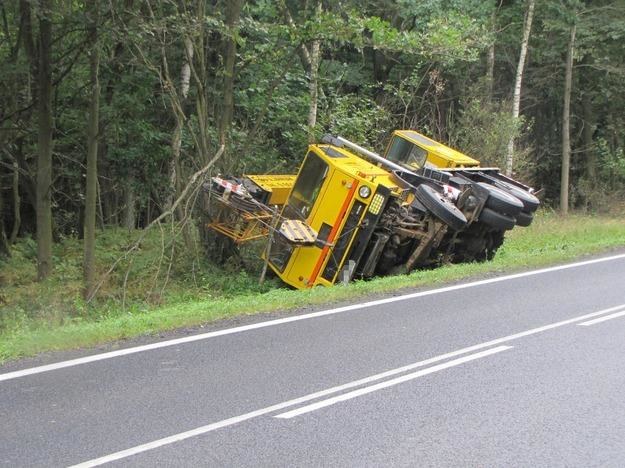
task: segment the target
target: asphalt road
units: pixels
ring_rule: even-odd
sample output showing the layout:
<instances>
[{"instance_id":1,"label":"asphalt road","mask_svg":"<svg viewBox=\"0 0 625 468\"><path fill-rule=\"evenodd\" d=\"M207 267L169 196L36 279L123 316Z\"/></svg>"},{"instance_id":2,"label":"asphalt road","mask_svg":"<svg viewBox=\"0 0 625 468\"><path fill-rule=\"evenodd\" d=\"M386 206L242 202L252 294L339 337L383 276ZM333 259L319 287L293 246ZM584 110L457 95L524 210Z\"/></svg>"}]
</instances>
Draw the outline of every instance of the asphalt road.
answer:
<instances>
[{"instance_id":1,"label":"asphalt road","mask_svg":"<svg viewBox=\"0 0 625 468\"><path fill-rule=\"evenodd\" d=\"M81 361L52 362L48 367L29 367L31 361L0 367L0 466L95 466L102 463L125 466L625 466L625 257L623 253L553 269L479 281L331 310L247 324L243 326L99 355L88 355Z\"/></svg>"}]
</instances>

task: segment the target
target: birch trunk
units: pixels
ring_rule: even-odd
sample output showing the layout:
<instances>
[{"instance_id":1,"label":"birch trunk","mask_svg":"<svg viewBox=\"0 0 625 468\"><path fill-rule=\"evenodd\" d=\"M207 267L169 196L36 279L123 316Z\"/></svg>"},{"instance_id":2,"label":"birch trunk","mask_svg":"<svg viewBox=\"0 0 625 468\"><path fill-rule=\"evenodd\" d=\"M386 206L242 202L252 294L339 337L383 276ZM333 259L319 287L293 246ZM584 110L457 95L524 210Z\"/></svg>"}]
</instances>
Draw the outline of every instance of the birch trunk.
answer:
<instances>
[{"instance_id":1,"label":"birch trunk","mask_svg":"<svg viewBox=\"0 0 625 468\"><path fill-rule=\"evenodd\" d=\"M496 21L496 14L494 10L491 16L491 25L492 42L489 46L487 50L486 65L486 73L488 100L492 101L493 96L494 76L495 54L495 43Z\"/></svg>"},{"instance_id":2,"label":"birch trunk","mask_svg":"<svg viewBox=\"0 0 625 468\"><path fill-rule=\"evenodd\" d=\"M566 60L563 110L562 123L562 156L561 177L560 200L560 207L562 215L567 215L569 206L569 178L571 149L570 140L570 106L572 82L573 57L576 32L576 25L574 24L571 28Z\"/></svg>"},{"instance_id":3,"label":"birch trunk","mask_svg":"<svg viewBox=\"0 0 625 468\"><path fill-rule=\"evenodd\" d=\"M520 110L520 102L523 74L528 45L531 29L535 4L535 0L528 0L526 16L525 17L523 35L518 65L517 66L513 98L513 106L512 115L514 120L518 121ZM506 159L506 173L509 177L512 173L514 161L514 136L511 136L508 145Z\"/></svg>"},{"instance_id":4,"label":"birch trunk","mask_svg":"<svg viewBox=\"0 0 625 468\"><path fill-rule=\"evenodd\" d=\"M194 47L190 38L185 38L184 42L185 52L185 58L181 69L180 78L180 108L174 112L176 123L172 138L172 158L170 164L170 194L167 200L166 208L171 207L173 201L178 195L180 183L180 159L184 121L183 105L187 98L190 87L190 81L191 71L190 62L193 58Z\"/></svg>"},{"instance_id":5,"label":"birch trunk","mask_svg":"<svg viewBox=\"0 0 625 468\"><path fill-rule=\"evenodd\" d=\"M318 83L318 75L320 60L321 44L320 40L316 39L310 44L309 59L309 88L310 100L308 118L308 136L310 144L315 142L315 135L314 130L316 125L318 104L318 94L319 90ZM315 9L315 15L319 16L322 12L322 5L321 1L317 1Z\"/></svg>"},{"instance_id":6,"label":"birch trunk","mask_svg":"<svg viewBox=\"0 0 625 468\"><path fill-rule=\"evenodd\" d=\"M320 41L317 40L312 43L310 56L311 60L311 64L309 76L309 86L310 100L308 118L308 134L309 142L312 143L315 141L315 135L314 130L316 125L318 104L318 72L320 57Z\"/></svg>"},{"instance_id":7,"label":"birch trunk","mask_svg":"<svg viewBox=\"0 0 625 468\"><path fill-rule=\"evenodd\" d=\"M495 46L494 42L488 47L487 54L487 68L486 72L488 100L492 102L493 96L494 69L495 57Z\"/></svg>"}]
</instances>

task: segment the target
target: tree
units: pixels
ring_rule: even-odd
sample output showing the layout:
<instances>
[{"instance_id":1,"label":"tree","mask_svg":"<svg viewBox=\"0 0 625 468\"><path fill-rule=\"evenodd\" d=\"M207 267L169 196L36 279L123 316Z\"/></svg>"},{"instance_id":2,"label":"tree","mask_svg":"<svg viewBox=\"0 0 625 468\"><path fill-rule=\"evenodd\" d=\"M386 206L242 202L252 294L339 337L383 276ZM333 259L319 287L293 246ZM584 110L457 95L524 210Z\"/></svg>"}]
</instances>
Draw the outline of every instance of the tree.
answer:
<instances>
[{"instance_id":1,"label":"tree","mask_svg":"<svg viewBox=\"0 0 625 468\"><path fill-rule=\"evenodd\" d=\"M1 190L0 191L0 258L4 256L10 256L10 252L9 243L6 233L5 227L4 225L4 221L1 216L3 212L4 208L4 202Z\"/></svg>"},{"instance_id":2,"label":"tree","mask_svg":"<svg viewBox=\"0 0 625 468\"><path fill-rule=\"evenodd\" d=\"M571 150L570 135L570 108L573 70L573 57L574 53L576 30L577 26L574 22L570 29L570 36L567 49L565 68L565 73L562 122L562 160L561 175L560 198L560 210L563 215L567 215L569 207L569 178Z\"/></svg>"},{"instance_id":3,"label":"tree","mask_svg":"<svg viewBox=\"0 0 625 468\"><path fill-rule=\"evenodd\" d=\"M40 4L39 21L38 101L38 149L36 195L38 280L42 280L48 277L52 268L52 220L51 201L52 179L52 139L53 121L52 96L53 88L51 66L52 60L51 51L52 41L51 0L41 0Z\"/></svg>"},{"instance_id":4,"label":"tree","mask_svg":"<svg viewBox=\"0 0 625 468\"><path fill-rule=\"evenodd\" d=\"M89 111L87 142L87 167L85 197L84 233L84 258L83 265L84 287L84 296L86 300L91 298L95 284L95 240L96 218L97 172L97 165L99 129L99 102L100 96L99 73L99 46L98 42L99 0L89 0L88 5L89 9L88 13L89 17L88 35L91 96Z\"/></svg>"},{"instance_id":5,"label":"tree","mask_svg":"<svg viewBox=\"0 0 625 468\"><path fill-rule=\"evenodd\" d=\"M308 130L309 142L312 143L316 140L316 136L314 132L317 120L318 97L319 91L319 69L321 53L321 40L317 38L311 42L309 53L309 87L310 101L307 126ZM316 1L315 15L319 16L322 11L322 5L321 0Z\"/></svg>"},{"instance_id":6,"label":"tree","mask_svg":"<svg viewBox=\"0 0 625 468\"><path fill-rule=\"evenodd\" d=\"M174 109L175 126L172 138L172 157L170 165L170 186L171 194L167 204L168 208L179 193L180 185L180 160L182 145L183 130L186 116L184 115L183 106L188 96L190 87L191 69L191 63L193 59L194 49L194 44L190 37L184 37L183 41L184 51L184 57L180 75L180 88L179 105L172 103Z\"/></svg>"},{"instance_id":7,"label":"tree","mask_svg":"<svg viewBox=\"0 0 625 468\"><path fill-rule=\"evenodd\" d=\"M520 111L520 102L523 74L532 24L535 4L535 0L527 0L527 9L525 17L521 47L517 68L513 96L513 104L512 115L515 120L518 119ZM512 174L514 161L514 137L511 137L508 144L506 162L506 174L510 176Z\"/></svg>"},{"instance_id":8,"label":"tree","mask_svg":"<svg viewBox=\"0 0 625 468\"><path fill-rule=\"evenodd\" d=\"M235 69L237 49L237 40L239 19L244 0L231 0L226 2L225 19L226 35L224 39L224 61L222 99L222 106L219 135L219 139L220 145L225 145L229 137L231 127L234 113L234 95Z\"/></svg>"}]
</instances>

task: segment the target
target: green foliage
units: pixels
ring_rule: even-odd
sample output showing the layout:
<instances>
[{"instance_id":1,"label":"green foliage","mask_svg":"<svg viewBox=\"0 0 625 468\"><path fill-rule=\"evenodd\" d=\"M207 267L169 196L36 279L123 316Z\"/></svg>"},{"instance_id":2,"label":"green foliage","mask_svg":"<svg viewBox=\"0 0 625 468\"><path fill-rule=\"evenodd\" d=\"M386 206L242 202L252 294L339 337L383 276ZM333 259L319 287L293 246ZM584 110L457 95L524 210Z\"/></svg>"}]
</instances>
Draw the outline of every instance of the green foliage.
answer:
<instances>
[{"instance_id":1,"label":"green foliage","mask_svg":"<svg viewBox=\"0 0 625 468\"><path fill-rule=\"evenodd\" d=\"M622 190L625 186L625 157L623 148L618 148L611 150L605 139L599 139L597 146L597 150L599 154L599 174L600 178L608 183L608 189L617 190Z\"/></svg>"},{"instance_id":2,"label":"green foliage","mask_svg":"<svg viewBox=\"0 0 625 468\"><path fill-rule=\"evenodd\" d=\"M329 133L335 135L340 135L350 140L359 142L374 147L381 146L387 134L390 122L390 116L386 110L367 97L362 95L353 94L337 96L328 99L327 107L321 115L319 129L321 133Z\"/></svg>"},{"instance_id":3,"label":"green foliage","mask_svg":"<svg viewBox=\"0 0 625 468\"><path fill-rule=\"evenodd\" d=\"M450 142L481 162L483 166L498 167L504 167L507 148L510 138L519 138L527 127L523 121L515 122L511 114L511 103L492 100L488 95L487 84L484 79L468 88L460 102L461 109L457 119L449 128ZM523 156L522 150L515 157L519 167L522 167L522 162L528 158Z\"/></svg>"},{"instance_id":4,"label":"green foliage","mask_svg":"<svg viewBox=\"0 0 625 468\"><path fill-rule=\"evenodd\" d=\"M605 139L599 138L595 149L598 157L598 165L597 180L593 181L587 177L583 177L573 191L573 200L577 206L582 206L590 211L606 213L618 211L625 211L625 168L625 156L621 148L612 149Z\"/></svg>"}]
</instances>

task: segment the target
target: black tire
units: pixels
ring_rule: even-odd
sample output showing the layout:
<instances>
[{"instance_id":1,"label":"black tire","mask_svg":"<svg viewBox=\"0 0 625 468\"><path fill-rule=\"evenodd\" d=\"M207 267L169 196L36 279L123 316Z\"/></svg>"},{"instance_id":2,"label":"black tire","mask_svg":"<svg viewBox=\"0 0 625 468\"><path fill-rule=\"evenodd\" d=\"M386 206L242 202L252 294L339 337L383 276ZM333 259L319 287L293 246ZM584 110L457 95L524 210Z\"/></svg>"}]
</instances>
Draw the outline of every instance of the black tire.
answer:
<instances>
[{"instance_id":1,"label":"black tire","mask_svg":"<svg viewBox=\"0 0 625 468\"><path fill-rule=\"evenodd\" d=\"M532 213L528 213L524 211L522 211L516 215L516 225L523 227L527 227L527 226L531 225L532 221L533 221L533 217Z\"/></svg>"},{"instance_id":2,"label":"black tire","mask_svg":"<svg viewBox=\"0 0 625 468\"><path fill-rule=\"evenodd\" d=\"M478 185L487 190L490 195L486 201L485 206L496 212L513 217L523 209L524 205L520 200L504 190L493 185L483 182L479 182Z\"/></svg>"},{"instance_id":3,"label":"black tire","mask_svg":"<svg viewBox=\"0 0 625 468\"><path fill-rule=\"evenodd\" d=\"M467 222L466 218L462 212L451 202L433 188L425 184L421 184L416 188L415 193L416 198L436 217L445 223L452 229L456 231L462 230L466 226Z\"/></svg>"},{"instance_id":4,"label":"black tire","mask_svg":"<svg viewBox=\"0 0 625 468\"><path fill-rule=\"evenodd\" d=\"M525 190L508 183L502 182L498 182L497 186L517 198L522 202L524 207L522 211L529 214L533 213L539 208L540 202L537 197Z\"/></svg>"},{"instance_id":5,"label":"black tire","mask_svg":"<svg viewBox=\"0 0 625 468\"><path fill-rule=\"evenodd\" d=\"M481 213L479 217L479 221L495 229L500 230L510 230L515 226L516 222L515 218L504 214L499 213L489 208L484 208Z\"/></svg>"}]
</instances>

